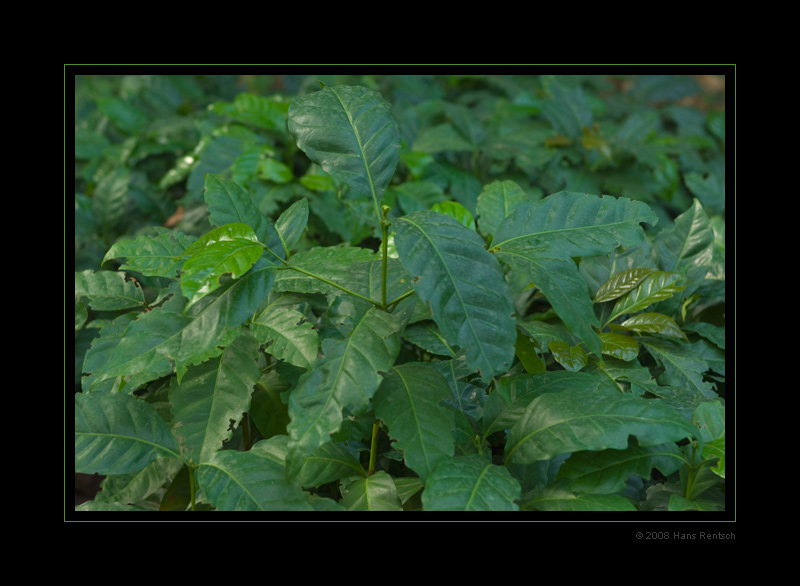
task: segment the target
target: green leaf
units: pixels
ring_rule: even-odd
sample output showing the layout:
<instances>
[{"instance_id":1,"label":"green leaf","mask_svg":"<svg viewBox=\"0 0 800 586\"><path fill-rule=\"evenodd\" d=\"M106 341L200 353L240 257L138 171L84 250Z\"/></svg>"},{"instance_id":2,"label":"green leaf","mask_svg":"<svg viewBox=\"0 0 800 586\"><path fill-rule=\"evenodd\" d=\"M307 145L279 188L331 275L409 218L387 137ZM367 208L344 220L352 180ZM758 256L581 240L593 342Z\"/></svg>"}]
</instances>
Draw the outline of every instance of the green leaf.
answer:
<instances>
[{"instance_id":1,"label":"green leaf","mask_svg":"<svg viewBox=\"0 0 800 586\"><path fill-rule=\"evenodd\" d=\"M304 487L313 487L356 475L366 477L367 473L356 457L345 447L339 443L329 442L316 449L311 455L306 458L304 465L295 480L299 484Z\"/></svg>"},{"instance_id":2,"label":"green leaf","mask_svg":"<svg viewBox=\"0 0 800 586\"><path fill-rule=\"evenodd\" d=\"M286 306L273 308L269 307L250 324L251 331L259 342L266 345L266 351L278 359L283 360L307 370L312 368L317 356L319 344L318 334L310 322L305 321L305 315L294 309Z\"/></svg>"},{"instance_id":3,"label":"green leaf","mask_svg":"<svg viewBox=\"0 0 800 586\"><path fill-rule=\"evenodd\" d=\"M198 464L209 460L213 453L222 448L222 444L231 438L230 421L238 422L244 412L248 411L253 388L260 375L260 371L256 363L258 346L251 336L242 335L223 351L221 356L189 369L184 376L180 385L174 385L170 392L174 433L183 438L182 444L187 450L186 457Z\"/></svg>"},{"instance_id":4,"label":"green leaf","mask_svg":"<svg viewBox=\"0 0 800 586\"><path fill-rule=\"evenodd\" d=\"M496 253L497 258L504 264L521 271L543 292L557 314L572 334L582 341L590 352L600 356L602 349L602 343L595 329L601 326L597 317L585 282L572 258L564 256L559 252L548 245L529 246L521 243L510 249Z\"/></svg>"},{"instance_id":5,"label":"green leaf","mask_svg":"<svg viewBox=\"0 0 800 586\"><path fill-rule=\"evenodd\" d=\"M209 219L212 225L222 227L231 224L244 224L250 226L258 241L268 245L275 252L279 254L280 250L273 246L278 240L270 240L269 220L259 212L248 191L234 181L225 179L218 175L210 173L205 176L204 185L204 198L208 205Z\"/></svg>"},{"instance_id":6,"label":"green leaf","mask_svg":"<svg viewBox=\"0 0 800 586\"><path fill-rule=\"evenodd\" d=\"M449 344L465 349L468 366L479 371L485 380L497 373L506 371L513 360L516 337L514 310L509 290L499 263L485 250L483 241L477 233L465 227L452 218L436 212L423 210L395 220L395 243L403 266L415 280L414 286L419 298L430 306L433 317Z\"/></svg>"},{"instance_id":7,"label":"green leaf","mask_svg":"<svg viewBox=\"0 0 800 586\"><path fill-rule=\"evenodd\" d=\"M197 469L197 482L210 503L221 511L290 511L312 510L307 494L303 492L300 486L287 481L284 467L274 461L272 457L258 449L258 443L250 451L244 452L225 450L215 453Z\"/></svg>"},{"instance_id":8,"label":"green leaf","mask_svg":"<svg viewBox=\"0 0 800 586\"><path fill-rule=\"evenodd\" d=\"M578 372L588 364L588 358L584 349L579 346L570 347L567 343L559 341L551 341L548 346L557 362L563 366L567 371Z\"/></svg>"},{"instance_id":9,"label":"green leaf","mask_svg":"<svg viewBox=\"0 0 800 586\"><path fill-rule=\"evenodd\" d=\"M329 440L330 434L339 430L345 409L356 416L368 408L370 400L380 385L384 374L392 367L400 349L398 330L400 325L389 313L371 307L354 326L350 336L344 340L328 339L323 341L323 358L319 359L312 370L302 375L289 397L290 424L286 427L290 437L287 464L289 476L294 476L302 466L303 460L321 445Z\"/></svg>"},{"instance_id":10,"label":"green leaf","mask_svg":"<svg viewBox=\"0 0 800 586\"><path fill-rule=\"evenodd\" d=\"M509 180L501 181L497 180L485 186L479 195L477 201L478 226L480 233L485 236L494 235L500 225L518 205L531 201L533 198L526 194L516 182Z\"/></svg>"},{"instance_id":11,"label":"green leaf","mask_svg":"<svg viewBox=\"0 0 800 586\"><path fill-rule=\"evenodd\" d=\"M449 386L443 375L429 365L417 364L405 364L394 367L383 380L373 399L373 408L376 416L383 420L389 428L389 435L394 441L394 447L403 451L406 464L410 469L416 472L424 484L440 460L453 456L455 446L451 430L453 426L453 413L440 405L440 401L453 397Z\"/></svg>"},{"instance_id":12,"label":"green leaf","mask_svg":"<svg viewBox=\"0 0 800 586\"><path fill-rule=\"evenodd\" d=\"M586 450L623 449L627 447L629 435L636 435L640 446L646 447L679 440L696 435L696 430L687 419L673 409L662 405L656 400L645 400L632 395L605 391L588 391L584 389L569 389L561 392L544 394L530 403L525 412L510 431L505 449L507 465L512 461L518 464L550 459L560 454Z\"/></svg>"},{"instance_id":13,"label":"green leaf","mask_svg":"<svg viewBox=\"0 0 800 586\"><path fill-rule=\"evenodd\" d=\"M368 249L357 247L335 246L337 247L317 247L293 255L291 259L291 266L297 267L350 289L348 272L352 265L377 258L376 252ZM298 271L290 270L279 270L276 278L275 291L289 291L307 293L321 293L337 295L342 294L340 290L319 279Z\"/></svg>"},{"instance_id":14,"label":"green leaf","mask_svg":"<svg viewBox=\"0 0 800 586\"><path fill-rule=\"evenodd\" d=\"M663 230L656 235L653 243L654 257L662 271L677 272L684 275L696 287L706 275L711 265L713 253L714 237L714 232L707 214L698 200L694 200L691 207L675 219L675 224L673 228Z\"/></svg>"},{"instance_id":15,"label":"green leaf","mask_svg":"<svg viewBox=\"0 0 800 586\"><path fill-rule=\"evenodd\" d=\"M651 333L655 333L688 341L684 333L673 319L663 314L652 312L645 312L633 316L618 325L611 324L611 329L622 329L627 331Z\"/></svg>"},{"instance_id":16,"label":"green leaf","mask_svg":"<svg viewBox=\"0 0 800 586\"><path fill-rule=\"evenodd\" d=\"M394 174L399 157L400 141L399 128L389 105L378 92L357 86L325 87L320 91L293 100L289 110L288 129L296 137L298 147L314 162L318 164L323 170L361 193L371 196L380 223L380 198Z\"/></svg>"},{"instance_id":17,"label":"green leaf","mask_svg":"<svg viewBox=\"0 0 800 586\"><path fill-rule=\"evenodd\" d=\"M643 240L643 232L639 223L645 222L655 226L657 217L650 207L641 202L628 199L568 192L559 192L536 202L522 204L516 207L499 227L494 239L495 247L502 251L513 250L520 242L529 245L546 243L564 257L603 255L610 253L617 246L631 246Z\"/></svg>"},{"instance_id":18,"label":"green leaf","mask_svg":"<svg viewBox=\"0 0 800 586\"><path fill-rule=\"evenodd\" d=\"M656 271L644 277L635 288L617 300L607 321L610 322L624 314L636 312L646 308L655 303L669 298L675 293L683 290L685 286L675 284L681 279L681 275L677 273L669 273L662 271Z\"/></svg>"},{"instance_id":19,"label":"green leaf","mask_svg":"<svg viewBox=\"0 0 800 586\"><path fill-rule=\"evenodd\" d=\"M635 511L636 509L633 504L623 496L616 494L578 494L566 488L567 481L561 481L536 492L534 497L524 503L526 508L532 508L543 511L590 511L594 512L613 511Z\"/></svg>"},{"instance_id":20,"label":"green leaf","mask_svg":"<svg viewBox=\"0 0 800 586\"><path fill-rule=\"evenodd\" d=\"M347 510L364 511L403 511L392 477L383 471L379 471L371 476L364 478L359 478L352 482L343 484L341 490L343 497L339 504Z\"/></svg>"},{"instance_id":21,"label":"green leaf","mask_svg":"<svg viewBox=\"0 0 800 586\"><path fill-rule=\"evenodd\" d=\"M156 459L163 456L181 459L177 443L164 420L149 404L130 395L121 393L75 393L75 469L77 473L109 475L126 474L138 472Z\"/></svg>"},{"instance_id":22,"label":"green leaf","mask_svg":"<svg viewBox=\"0 0 800 586\"><path fill-rule=\"evenodd\" d=\"M275 227L282 243L286 258L288 258L292 249L297 243L306 227L308 220L308 200L303 198L290 206L283 212L275 223Z\"/></svg>"},{"instance_id":23,"label":"green leaf","mask_svg":"<svg viewBox=\"0 0 800 586\"><path fill-rule=\"evenodd\" d=\"M648 337L642 337L641 342L659 364L663 367L664 371L659 377L659 383L668 386L675 386L688 393L697 401L718 398L709 383L704 380L703 375L709 368L707 362L699 355L695 351L691 345Z\"/></svg>"},{"instance_id":24,"label":"green leaf","mask_svg":"<svg viewBox=\"0 0 800 586\"><path fill-rule=\"evenodd\" d=\"M666 443L658 446L642 447L634 444L623 450L581 451L571 455L558 471L558 478L570 478L569 488L573 491L600 494L609 494L624 491L627 479L634 474L646 480L650 479L652 470L656 468L665 476L669 476L679 468L684 462L678 447L675 443Z\"/></svg>"},{"instance_id":25,"label":"green leaf","mask_svg":"<svg viewBox=\"0 0 800 586\"><path fill-rule=\"evenodd\" d=\"M438 212L450 216L466 227L472 230L476 229L475 221L471 212L458 202L449 201L437 202L431 207L432 211Z\"/></svg>"},{"instance_id":26,"label":"green leaf","mask_svg":"<svg viewBox=\"0 0 800 586\"><path fill-rule=\"evenodd\" d=\"M429 479L422 496L422 502L426 511L519 511L516 501L521 496L521 487L518 481L512 477L507 468L492 464L489 458L478 455L467 456L445 459L438 466Z\"/></svg>"},{"instance_id":27,"label":"green leaf","mask_svg":"<svg viewBox=\"0 0 800 586\"><path fill-rule=\"evenodd\" d=\"M101 265L109 260L123 257L127 257L127 263L121 265L119 270L128 270L141 273L146 276L159 276L173 279L177 278L177 271L183 266L183 261L179 258L186 249L198 239L193 236L181 234L163 228L155 228L157 236L143 235L131 240L121 240L114 244L105 255Z\"/></svg>"},{"instance_id":28,"label":"green leaf","mask_svg":"<svg viewBox=\"0 0 800 586\"><path fill-rule=\"evenodd\" d=\"M642 280L654 271L654 269L646 268L637 268L633 269L627 269L619 272L602 285L595 295L594 303L600 303L612 300L622 296L637 287Z\"/></svg>"},{"instance_id":29,"label":"green leaf","mask_svg":"<svg viewBox=\"0 0 800 586\"><path fill-rule=\"evenodd\" d=\"M246 273L262 255L263 249L251 227L240 223L225 225L211 231L186 249L182 256L190 257L184 262L181 280L182 293L189 299L188 307L204 296L216 290L220 285L220 278L225 274L230 273L232 278L236 279Z\"/></svg>"},{"instance_id":30,"label":"green leaf","mask_svg":"<svg viewBox=\"0 0 800 586\"><path fill-rule=\"evenodd\" d=\"M80 298L86 298L90 307L97 311L115 311L135 307L142 307L145 303L145 298L142 290L135 281L126 281L125 274L120 272L86 270L75 274L75 297Z\"/></svg>"},{"instance_id":31,"label":"green leaf","mask_svg":"<svg viewBox=\"0 0 800 586\"><path fill-rule=\"evenodd\" d=\"M600 336L603 346L603 354L609 355L624 361L629 362L636 359L638 355L639 349L637 342L630 336L624 334L613 332L602 332Z\"/></svg>"}]
</instances>

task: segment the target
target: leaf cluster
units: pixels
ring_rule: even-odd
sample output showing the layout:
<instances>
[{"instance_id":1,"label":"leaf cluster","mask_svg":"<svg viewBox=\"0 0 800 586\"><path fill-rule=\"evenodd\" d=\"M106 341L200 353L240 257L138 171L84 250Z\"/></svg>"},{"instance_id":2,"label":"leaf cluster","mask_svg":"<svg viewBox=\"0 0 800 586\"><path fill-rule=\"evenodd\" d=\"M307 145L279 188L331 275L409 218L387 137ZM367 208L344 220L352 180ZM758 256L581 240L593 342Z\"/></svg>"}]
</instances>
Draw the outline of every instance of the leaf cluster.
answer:
<instances>
[{"instance_id":1,"label":"leaf cluster","mask_svg":"<svg viewBox=\"0 0 800 586\"><path fill-rule=\"evenodd\" d=\"M725 117L712 105L685 101L701 94L698 79L687 76L360 76L317 80L298 76L235 79L210 76L132 75L76 78L75 179L75 471L104 476L100 493L78 510L355 511L721 511L725 509Z\"/></svg>"}]
</instances>

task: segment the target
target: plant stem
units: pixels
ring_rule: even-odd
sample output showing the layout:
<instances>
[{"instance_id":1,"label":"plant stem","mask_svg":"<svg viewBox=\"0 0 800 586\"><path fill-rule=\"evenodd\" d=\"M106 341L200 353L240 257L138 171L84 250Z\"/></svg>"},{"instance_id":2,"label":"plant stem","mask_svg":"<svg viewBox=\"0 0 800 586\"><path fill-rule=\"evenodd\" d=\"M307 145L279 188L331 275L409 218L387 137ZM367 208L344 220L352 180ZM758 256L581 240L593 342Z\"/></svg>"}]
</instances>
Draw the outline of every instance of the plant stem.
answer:
<instances>
[{"instance_id":1,"label":"plant stem","mask_svg":"<svg viewBox=\"0 0 800 586\"><path fill-rule=\"evenodd\" d=\"M381 301L381 307L385 309L387 306L387 276L388 254L388 229L390 224L387 220L387 215L390 209L390 206L383 205L382 210L381 228L382 230L382 278Z\"/></svg>"},{"instance_id":2,"label":"plant stem","mask_svg":"<svg viewBox=\"0 0 800 586\"><path fill-rule=\"evenodd\" d=\"M377 440L379 428L379 423L376 421L373 426L370 451L370 455L368 471L368 476L372 476L375 471L375 466L377 454Z\"/></svg>"}]
</instances>

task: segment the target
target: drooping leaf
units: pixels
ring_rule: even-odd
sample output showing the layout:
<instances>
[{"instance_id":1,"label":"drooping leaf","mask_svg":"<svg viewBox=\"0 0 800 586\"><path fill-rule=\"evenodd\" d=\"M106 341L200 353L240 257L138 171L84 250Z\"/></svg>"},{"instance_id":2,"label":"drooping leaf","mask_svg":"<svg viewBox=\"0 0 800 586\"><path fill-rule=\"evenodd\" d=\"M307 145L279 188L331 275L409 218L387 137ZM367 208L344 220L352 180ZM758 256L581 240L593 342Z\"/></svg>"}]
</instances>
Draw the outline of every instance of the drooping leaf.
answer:
<instances>
[{"instance_id":1,"label":"drooping leaf","mask_svg":"<svg viewBox=\"0 0 800 586\"><path fill-rule=\"evenodd\" d=\"M453 456L455 447L452 433L453 413L438 404L443 400L452 397L450 388L444 377L431 366L419 364L405 364L393 367L390 373L385 377L373 399L373 408L376 415L386 423L395 448L403 451L406 464L410 469L416 472L424 484L440 460Z\"/></svg>"},{"instance_id":2,"label":"drooping leaf","mask_svg":"<svg viewBox=\"0 0 800 586\"><path fill-rule=\"evenodd\" d=\"M660 404L654 400L645 400L630 394L580 389L571 389L556 393L544 394L530 403L525 412L510 431L505 448L506 462L525 463L549 459L559 454L586 450L623 449L627 447L629 434L637 436L639 445L645 447L679 440L696 435L696 429L692 427L688 420L675 410Z\"/></svg>"},{"instance_id":3,"label":"drooping leaf","mask_svg":"<svg viewBox=\"0 0 800 586\"><path fill-rule=\"evenodd\" d=\"M357 86L326 87L321 90L293 100L288 113L288 129L297 139L298 147L326 172L358 191L371 197L376 213L380 213L381 197L393 175L399 158L400 139L399 128L389 105L378 92Z\"/></svg>"},{"instance_id":4,"label":"drooping leaf","mask_svg":"<svg viewBox=\"0 0 800 586\"><path fill-rule=\"evenodd\" d=\"M75 393L75 470L79 473L108 475L136 473L160 456L181 459L177 443L168 426L151 405L127 393Z\"/></svg>"},{"instance_id":5,"label":"drooping leaf","mask_svg":"<svg viewBox=\"0 0 800 586\"><path fill-rule=\"evenodd\" d=\"M395 242L403 267L415 278L414 287L420 298L430 306L434 319L450 345L465 349L467 363L486 379L499 372L505 372L513 359L516 334L514 311L509 290L498 262L485 249L481 237L452 218L436 212L423 210L395 220Z\"/></svg>"},{"instance_id":6,"label":"drooping leaf","mask_svg":"<svg viewBox=\"0 0 800 586\"><path fill-rule=\"evenodd\" d=\"M617 332L602 332L600 336L603 346L603 354L611 356L627 362L637 359L639 351L638 345L633 337Z\"/></svg>"},{"instance_id":7,"label":"drooping leaf","mask_svg":"<svg viewBox=\"0 0 800 586\"><path fill-rule=\"evenodd\" d=\"M143 292L136 282L125 279L125 274L121 272L87 270L75 273L75 297L80 298L85 298L91 308L97 311L115 311L135 307L140 307L144 305L145 301Z\"/></svg>"},{"instance_id":8,"label":"drooping leaf","mask_svg":"<svg viewBox=\"0 0 800 586\"><path fill-rule=\"evenodd\" d=\"M550 341L548 348L557 362L563 366L567 371L578 372L588 364L588 358L584 349L580 346L571 346L565 342L557 341Z\"/></svg>"},{"instance_id":9,"label":"drooping leaf","mask_svg":"<svg viewBox=\"0 0 800 586\"><path fill-rule=\"evenodd\" d=\"M257 444L251 450L244 452L224 450L215 453L197 469L197 482L208 500L218 511L293 511L312 510L307 493L304 493L299 485L287 481L285 468L256 448Z\"/></svg>"},{"instance_id":10,"label":"drooping leaf","mask_svg":"<svg viewBox=\"0 0 800 586\"><path fill-rule=\"evenodd\" d=\"M323 341L323 358L319 359L312 370L303 374L289 396L290 424L286 427L290 437L287 468L290 478L299 471L305 457L329 440L330 434L339 430L345 409L354 414L359 414L368 408L370 400L379 386L384 375L393 365L400 348L398 330L400 325L389 313L371 307L355 325L348 338L342 340L328 339Z\"/></svg>"},{"instance_id":11,"label":"drooping leaf","mask_svg":"<svg viewBox=\"0 0 800 586\"><path fill-rule=\"evenodd\" d=\"M494 254L502 263L523 272L543 293L570 332L585 344L588 350L597 355L601 354L602 344L596 331L600 326L587 287L574 261L548 245L541 244L533 246L520 243Z\"/></svg>"},{"instance_id":12,"label":"drooping leaf","mask_svg":"<svg viewBox=\"0 0 800 586\"><path fill-rule=\"evenodd\" d=\"M209 460L214 452L222 448L222 443L231 438L230 421L238 422L244 412L248 411L253 388L261 373L256 363L258 345L252 337L243 334L224 350L221 356L189 369L180 384L172 387L170 394L175 434L183 438L182 444L186 449L186 457L198 464Z\"/></svg>"},{"instance_id":13,"label":"drooping leaf","mask_svg":"<svg viewBox=\"0 0 800 586\"><path fill-rule=\"evenodd\" d=\"M513 478L506 467L494 465L489 458L477 455L444 459L429 478L422 496L422 502L426 511L519 511L516 501L521 496L521 487L518 481Z\"/></svg>"}]
</instances>

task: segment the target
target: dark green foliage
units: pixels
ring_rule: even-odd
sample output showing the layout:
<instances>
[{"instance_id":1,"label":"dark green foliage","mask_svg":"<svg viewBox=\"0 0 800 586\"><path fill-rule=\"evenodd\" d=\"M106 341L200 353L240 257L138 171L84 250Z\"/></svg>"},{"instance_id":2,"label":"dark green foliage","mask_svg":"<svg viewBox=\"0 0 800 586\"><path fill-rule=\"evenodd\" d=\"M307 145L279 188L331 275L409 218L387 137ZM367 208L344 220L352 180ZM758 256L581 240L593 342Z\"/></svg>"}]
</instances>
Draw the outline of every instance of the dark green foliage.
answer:
<instances>
[{"instance_id":1,"label":"dark green foliage","mask_svg":"<svg viewBox=\"0 0 800 586\"><path fill-rule=\"evenodd\" d=\"M362 510L377 511L636 511L725 511L725 118L713 102L686 101L704 95L694 76L350 76L317 82L315 77L77 76L75 90L75 471L105 475L101 492L80 511L143 510L294 511Z\"/></svg>"}]
</instances>

